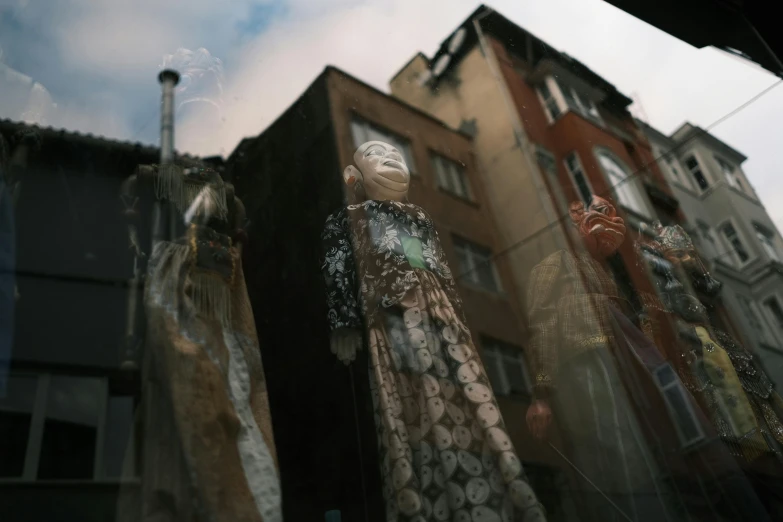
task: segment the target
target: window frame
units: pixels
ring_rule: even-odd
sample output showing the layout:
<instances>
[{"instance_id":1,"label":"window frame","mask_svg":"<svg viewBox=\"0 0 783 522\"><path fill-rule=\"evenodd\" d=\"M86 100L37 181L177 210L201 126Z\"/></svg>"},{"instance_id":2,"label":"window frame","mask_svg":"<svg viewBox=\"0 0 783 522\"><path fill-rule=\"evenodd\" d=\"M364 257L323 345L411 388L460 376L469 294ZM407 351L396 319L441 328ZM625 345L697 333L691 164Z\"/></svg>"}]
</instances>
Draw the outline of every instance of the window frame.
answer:
<instances>
[{"instance_id":1,"label":"window frame","mask_svg":"<svg viewBox=\"0 0 783 522\"><path fill-rule=\"evenodd\" d=\"M653 152L656 157L656 161L665 173L667 178L673 182L687 189L692 190L691 180L682 164L674 153L670 151L666 152L660 146L653 146Z\"/></svg>"},{"instance_id":2,"label":"window frame","mask_svg":"<svg viewBox=\"0 0 783 522\"><path fill-rule=\"evenodd\" d=\"M644 191L642 190L632 172L625 163L615 154L610 150L604 147L595 147L593 150L594 156L617 204L637 215L650 220L655 219L655 215ZM624 176L622 182L617 184L613 182L613 177L607 169L602 160L602 156L613 162L617 165ZM641 208L638 209L630 206L628 202L623 201L621 194L625 194L632 199L636 198ZM622 189L618 191L618 185Z\"/></svg>"},{"instance_id":3,"label":"window frame","mask_svg":"<svg viewBox=\"0 0 783 522\"><path fill-rule=\"evenodd\" d=\"M767 303L770 301L774 301L782 312L783 310L783 302L777 292L771 292L759 300L762 306L762 310L774 329L775 332L778 338L783 338L783 321L780 321L771 310Z\"/></svg>"},{"instance_id":4,"label":"window frame","mask_svg":"<svg viewBox=\"0 0 783 522\"><path fill-rule=\"evenodd\" d=\"M563 161L564 166L569 177L576 192L585 204L586 208L592 201L592 196L595 192L588 176L587 175L580 157L577 151L574 150L564 156ZM586 200L580 189L575 175L580 173L590 193L590 194ZM569 165L568 161L571 156L575 158L579 172L575 173Z\"/></svg>"},{"instance_id":5,"label":"window frame","mask_svg":"<svg viewBox=\"0 0 783 522\"><path fill-rule=\"evenodd\" d=\"M475 198L471 182L467 173L466 165L447 156L435 150L429 150L430 162L435 174L435 182L438 189L456 197L471 202L475 202ZM464 190L464 194L455 191L449 186L445 186L442 182L442 176L449 175L445 170L447 165L451 165L457 169L457 176Z\"/></svg>"},{"instance_id":6,"label":"window frame","mask_svg":"<svg viewBox=\"0 0 783 522\"><path fill-rule=\"evenodd\" d=\"M716 154L714 154L713 157L719 169L723 176L723 180L728 186L741 192L746 193L745 188L738 171L738 167L729 162Z\"/></svg>"},{"instance_id":7,"label":"window frame","mask_svg":"<svg viewBox=\"0 0 783 522\"><path fill-rule=\"evenodd\" d=\"M15 477L0 477L0 484L19 483L34 483L41 482L63 484L78 482L101 483L110 483L115 484L124 480L125 476L107 477L104 468L104 458L109 400L112 395L108 376L104 376L64 373L51 373L28 371L12 371L8 377L32 377L37 380L33 410L31 416L22 475ZM101 394L99 406L92 477L83 479L39 479L38 476L51 382L53 376L96 379L100 382ZM127 457L122 459L131 466L129 477L137 477L138 471L136 464L136 449L135 420L132 418L132 429L129 435L129 445Z\"/></svg>"},{"instance_id":8,"label":"window frame","mask_svg":"<svg viewBox=\"0 0 783 522\"><path fill-rule=\"evenodd\" d=\"M653 370L653 375L654 381L660 392L673 423L682 448L686 448L691 447L705 439L705 433L695 414L695 410L693 405L689 399L689 395L686 391L676 372L670 363L666 362ZM682 397L689 417L692 421L696 431L697 435L690 439L686 438L685 434L679 421L679 416L668 398L666 392L671 389L678 389ZM675 379L665 384L661 384L661 379L659 375L667 366Z\"/></svg>"},{"instance_id":9,"label":"window frame","mask_svg":"<svg viewBox=\"0 0 783 522\"><path fill-rule=\"evenodd\" d=\"M560 87L549 75L541 82L535 86L535 90L542 108L549 123L552 124L561 118L567 111L561 95ZM554 116L550 113L550 108L548 104L550 101L558 109L558 114ZM541 89L542 84L544 86L549 94L549 98L545 97ZM555 88L553 90L553 82Z\"/></svg>"},{"instance_id":10,"label":"window frame","mask_svg":"<svg viewBox=\"0 0 783 522\"><path fill-rule=\"evenodd\" d=\"M768 345L774 345L774 331L770 330L770 326L754 299L748 297L738 292L734 292L742 313L747 319L752 331L756 334L759 342Z\"/></svg>"},{"instance_id":11,"label":"window frame","mask_svg":"<svg viewBox=\"0 0 783 522\"><path fill-rule=\"evenodd\" d=\"M451 234L452 245L461 271L456 278L462 283L476 289L495 294L504 294L502 282L494 258L494 254L491 248L466 238L457 234ZM475 261L476 254L472 249L474 246L485 250L490 253L489 262L494 283L495 288L488 288L484 286L477 275L468 279L468 274L477 274L478 270ZM460 250L465 250L467 246L467 250L471 255L467 257L470 261L471 267L466 270L462 267Z\"/></svg>"},{"instance_id":12,"label":"window frame","mask_svg":"<svg viewBox=\"0 0 783 522\"><path fill-rule=\"evenodd\" d=\"M482 353L486 365L492 361L501 381L500 388L496 387L494 383L490 382L496 395L508 397L528 397L532 395L533 387L527 363L522 348L513 344L502 341L486 335L481 335L480 338ZM519 365L524 381L523 386L525 390L523 393L514 392L512 389L506 366L513 363ZM504 351L515 352L515 357L508 356ZM490 374L488 371L487 375L488 379Z\"/></svg>"},{"instance_id":13,"label":"window frame","mask_svg":"<svg viewBox=\"0 0 783 522\"><path fill-rule=\"evenodd\" d=\"M534 87L548 121L551 125L569 112L574 112L589 121L601 127L606 125L595 102L592 98L579 91L567 82L564 84L552 75L548 75ZM546 87L549 97L545 97L541 87ZM553 116L551 112L552 107L557 108L558 113Z\"/></svg>"},{"instance_id":14,"label":"window frame","mask_svg":"<svg viewBox=\"0 0 783 522\"><path fill-rule=\"evenodd\" d=\"M414 150L413 149L412 140L403 135L393 131L382 125L380 125L352 111L349 120L349 130L354 146L354 151L360 146L368 141L384 141L382 140L371 140L369 134L370 130L378 134L384 134L390 140L396 143L385 142L394 146L399 150L405 161L411 175L418 175L418 171L416 167ZM359 125L365 137L361 140L357 140L357 134L354 129Z\"/></svg>"},{"instance_id":15,"label":"window frame","mask_svg":"<svg viewBox=\"0 0 783 522\"><path fill-rule=\"evenodd\" d=\"M539 167L546 175L557 175L557 160L554 154L545 147L536 143L535 148L536 159ZM545 158L546 162L543 162Z\"/></svg>"},{"instance_id":16,"label":"window frame","mask_svg":"<svg viewBox=\"0 0 783 522\"><path fill-rule=\"evenodd\" d=\"M750 244L744 234L737 225L736 221L730 217L720 222L715 228L719 233L721 241L727 252L732 254L732 261L731 266L741 270L756 259L757 255L749 248ZM737 254L736 249L726 236L724 228L729 224L749 257L743 262ZM721 259L724 256L719 253Z\"/></svg>"},{"instance_id":17,"label":"window frame","mask_svg":"<svg viewBox=\"0 0 783 522\"><path fill-rule=\"evenodd\" d=\"M575 106L573 110L588 120L603 126L604 122L596 105L593 99L580 92L572 86L568 85L564 87L570 92L570 97L574 102ZM571 108L568 103L566 98L566 105L569 110ZM586 101L588 105L584 105Z\"/></svg>"},{"instance_id":18,"label":"window frame","mask_svg":"<svg viewBox=\"0 0 783 522\"><path fill-rule=\"evenodd\" d=\"M699 237L704 239L707 242L703 244L709 246L711 256L719 254L717 246L719 239L716 238L714 232L716 231L706 222L698 218L695 219L696 227L699 232Z\"/></svg>"},{"instance_id":19,"label":"window frame","mask_svg":"<svg viewBox=\"0 0 783 522\"><path fill-rule=\"evenodd\" d=\"M683 155L682 165L683 165L690 178L690 180L700 195L708 191L712 188L714 181L708 174L708 171L704 168L705 162L704 163L696 152L692 150ZM687 164L688 158L693 158L696 163L696 167L701 174L705 181L706 187L702 188L693 173L694 171Z\"/></svg>"},{"instance_id":20,"label":"window frame","mask_svg":"<svg viewBox=\"0 0 783 522\"><path fill-rule=\"evenodd\" d=\"M775 244L776 234L766 227L754 221L751 223L758 241L761 245L766 256L772 261L780 263L783 262L783 257Z\"/></svg>"}]
</instances>

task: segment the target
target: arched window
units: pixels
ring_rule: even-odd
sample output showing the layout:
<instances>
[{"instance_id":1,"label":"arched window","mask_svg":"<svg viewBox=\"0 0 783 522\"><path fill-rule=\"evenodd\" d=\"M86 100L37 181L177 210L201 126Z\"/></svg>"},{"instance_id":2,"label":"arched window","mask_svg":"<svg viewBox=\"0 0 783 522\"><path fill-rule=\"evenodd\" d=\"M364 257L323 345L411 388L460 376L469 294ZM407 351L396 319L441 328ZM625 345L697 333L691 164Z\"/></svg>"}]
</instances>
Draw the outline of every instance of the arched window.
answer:
<instances>
[{"instance_id":1,"label":"arched window","mask_svg":"<svg viewBox=\"0 0 783 522\"><path fill-rule=\"evenodd\" d=\"M634 179L628 179L630 173L609 153L602 151L598 151L597 156L615 195L617 203L645 217L651 217L643 195Z\"/></svg>"}]
</instances>

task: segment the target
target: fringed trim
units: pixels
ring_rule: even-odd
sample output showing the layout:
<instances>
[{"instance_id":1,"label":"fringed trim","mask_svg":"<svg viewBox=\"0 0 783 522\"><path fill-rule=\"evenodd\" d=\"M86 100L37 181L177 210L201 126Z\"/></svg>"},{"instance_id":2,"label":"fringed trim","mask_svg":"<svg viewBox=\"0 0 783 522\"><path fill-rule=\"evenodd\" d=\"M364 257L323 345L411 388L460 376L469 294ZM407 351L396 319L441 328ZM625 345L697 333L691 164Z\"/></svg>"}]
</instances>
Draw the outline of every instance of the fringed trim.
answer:
<instances>
[{"instance_id":1,"label":"fringed trim","mask_svg":"<svg viewBox=\"0 0 783 522\"><path fill-rule=\"evenodd\" d=\"M178 302L177 295L180 289L179 267L188 267L191 255L191 250L189 246L166 241L162 241L154 244L150 264L148 268L151 294L149 297L159 305Z\"/></svg>"},{"instance_id":2,"label":"fringed trim","mask_svg":"<svg viewBox=\"0 0 783 522\"><path fill-rule=\"evenodd\" d=\"M208 200L204 202L204 206L212 209L214 217L225 221L228 216L228 211L226 187L222 179L216 174L216 180L210 181L204 181L187 177L183 168L174 164L158 165L158 175L154 177L154 186L156 198L169 200L173 203L179 212L184 213L190 206L205 186L211 188L204 194Z\"/></svg>"},{"instance_id":3,"label":"fringed trim","mask_svg":"<svg viewBox=\"0 0 783 522\"><path fill-rule=\"evenodd\" d=\"M171 242L160 242L155 245L152 261L149 268L150 284L148 298L158 305L168 306L181 303L183 286L181 277L186 277L188 283L184 287L193 304L196 313L210 319L218 320L225 326L230 324L231 316L232 288L221 275L200 269L193 265L193 250L189 244L179 244ZM185 268L184 273L179 267Z\"/></svg>"},{"instance_id":4,"label":"fringed trim","mask_svg":"<svg viewBox=\"0 0 783 522\"><path fill-rule=\"evenodd\" d=\"M198 271L192 271L190 274L192 294L191 298L195 308L198 313L208 318L218 320L224 325L229 325L231 317L231 288L220 276L208 272Z\"/></svg>"},{"instance_id":5,"label":"fringed trim","mask_svg":"<svg viewBox=\"0 0 783 522\"><path fill-rule=\"evenodd\" d=\"M166 199L174 202L178 209L181 210L182 196L182 190L184 179L184 173L182 168L174 164L166 164L158 166L157 176L154 176L154 182L155 194L157 199Z\"/></svg>"},{"instance_id":6,"label":"fringed trim","mask_svg":"<svg viewBox=\"0 0 783 522\"><path fill-rule=\"evenodd\" d=\"M217 184L213 183L206 184L189 180L186 178L184 181L182 200L180 203L175 203L180 211L185 212L206 186L210 188L203 193L205 198L200 209L196 213L197 216L203 215L204 209L209 208L212 215L222 220L226 220L228 213L225 185L224 183Z\"/></svg>"}]
</instances>

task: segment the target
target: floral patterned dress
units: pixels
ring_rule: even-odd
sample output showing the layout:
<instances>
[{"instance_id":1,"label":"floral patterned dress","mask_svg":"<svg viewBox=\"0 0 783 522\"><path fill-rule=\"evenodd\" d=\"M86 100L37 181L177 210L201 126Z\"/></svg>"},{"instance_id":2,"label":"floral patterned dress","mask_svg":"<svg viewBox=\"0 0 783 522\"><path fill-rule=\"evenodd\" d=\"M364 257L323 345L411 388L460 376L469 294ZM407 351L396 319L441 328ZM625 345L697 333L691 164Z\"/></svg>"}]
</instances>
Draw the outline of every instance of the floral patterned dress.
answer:
<instances>
[{"instance_id":1,"label":"floral patterned dress","mask_svg":"<svg viewBox=\"0 0 783 522\"><path fill-rule=\"evenodd\" d=\"M325 258L322 268L327 285L330 328L366 328L369 350L370 376L388 521L424 522L429 521L476 522L545 521L544 512L529 484L510 440L485 371L466 325L457 290L431 218L417 205L391 201L368 201L342 209L328 218L323 235Z\"/></svg>"}]
</instances>

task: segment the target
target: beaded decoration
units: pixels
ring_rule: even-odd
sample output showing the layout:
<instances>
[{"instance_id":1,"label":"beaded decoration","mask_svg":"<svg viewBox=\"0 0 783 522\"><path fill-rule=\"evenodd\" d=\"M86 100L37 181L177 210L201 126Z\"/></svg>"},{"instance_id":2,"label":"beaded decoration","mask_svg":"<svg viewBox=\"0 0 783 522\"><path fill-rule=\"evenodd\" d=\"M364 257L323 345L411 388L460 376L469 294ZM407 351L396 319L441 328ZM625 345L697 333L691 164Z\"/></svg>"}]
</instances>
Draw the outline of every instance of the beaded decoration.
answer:
<instances>
[{"instance_id":1,"label":"beaded decoration","mask_svg":"<svg viewBox=\"0 0 783 522\"><path fill-rule=\"evenodd\" d=\"M185 168L175 164L153 165L157 170L157 174L154 178L155 195L158 199L171 201L182 214L188 209L205 185L209 185L213 189L208 192L208 197L212 199L207 206L214 209L215 217L223 221L227 219L228 211L225 182L215 170L201 167Z\"/></svg>"},{"instance_id":2,"label":"beaded decoration","mask_svg":"<svg viewBox=\"0 0 783 522\"><path fill-rule=\"evenodd\" d=\"M231 292L236 280L237 256L230 237L218 233L210 228L193 224L188 228L187 243L189 247L189 260L190 264L189 277L192 284L192 300L197 310L203 315L219 320L225 324L230 323Z\"/></svg>"}]
</instances>

